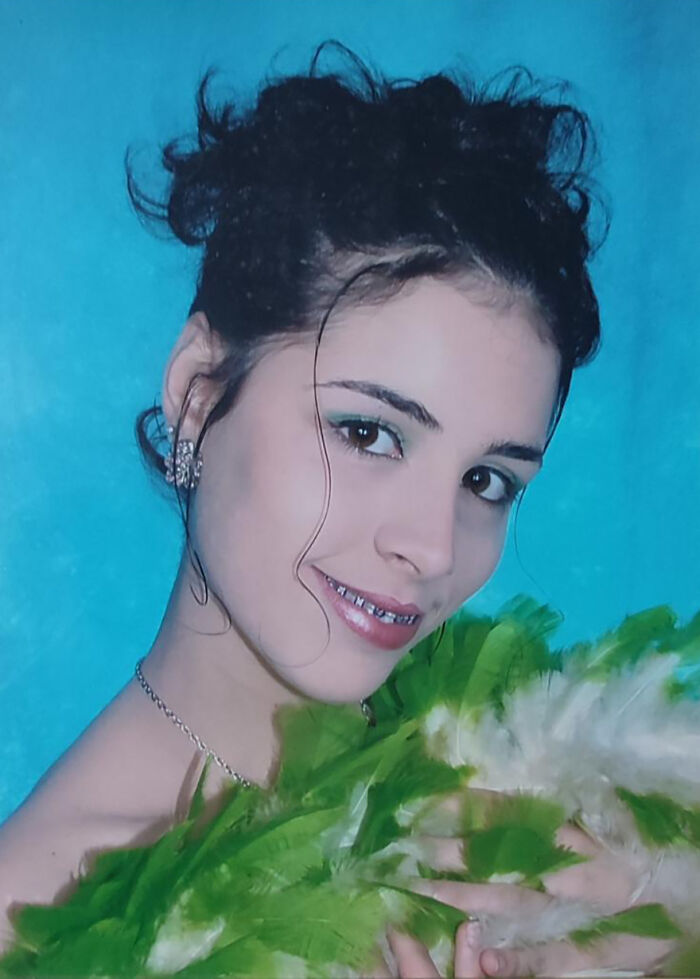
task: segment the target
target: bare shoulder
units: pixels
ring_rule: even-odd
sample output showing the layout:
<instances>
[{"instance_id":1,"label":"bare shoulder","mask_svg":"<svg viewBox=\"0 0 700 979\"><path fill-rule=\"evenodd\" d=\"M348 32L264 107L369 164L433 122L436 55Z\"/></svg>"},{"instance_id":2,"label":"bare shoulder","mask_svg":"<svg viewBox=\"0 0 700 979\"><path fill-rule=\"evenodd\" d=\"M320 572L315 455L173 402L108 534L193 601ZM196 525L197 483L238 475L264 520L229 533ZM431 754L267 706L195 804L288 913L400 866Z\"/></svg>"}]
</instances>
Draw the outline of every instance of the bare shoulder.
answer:
<instances>
[{"instance_id":1,"label":"bare shoulder","mask_svg":"<svg viewBox=\"0 0 700 979\"><path fill-rule=\"evenodd\" d=\"M92 856L104 850L137 843L147 827L132 819L78 811L70 808L61 809L53 807L48 800L31 799L0 830L0 951L9 943L12 933L8 917L15 907L26 904L50 904L69 894L89 865Z\"/></svg>"},{"instance_id":2,"label":"bare shoulder","mask_svg":"<svg viewBox=\"0 0 700 979\"><path fill-rule=\"evenodd\" d=\"M27 903L50 904L68 895L97 853L110 849L151 843L185 815L202 767L202 758L180 739L173 739L167 726L153 726L151 713L140 711L140 702L128 685L45 775L25 802L0 829L0 951L9 944L11 937L10 914L13 907Z\"/></svg>"}]
</instances>

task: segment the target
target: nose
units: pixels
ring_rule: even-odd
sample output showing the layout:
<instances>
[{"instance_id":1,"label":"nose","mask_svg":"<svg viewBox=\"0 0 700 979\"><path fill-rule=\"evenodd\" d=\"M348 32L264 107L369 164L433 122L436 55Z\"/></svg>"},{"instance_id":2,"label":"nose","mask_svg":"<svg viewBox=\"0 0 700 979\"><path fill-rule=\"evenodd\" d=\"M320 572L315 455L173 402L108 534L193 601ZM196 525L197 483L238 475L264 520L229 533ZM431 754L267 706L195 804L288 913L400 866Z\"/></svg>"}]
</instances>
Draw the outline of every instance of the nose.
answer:
<instances>
[{"instance_id":1,"label":"nose","mask_svg":"<svg viewBox=\"0 0 700 979\"><path fill-rule=\"evenodd\" d=\"M449 575L454 569L455 555L455 527L457 499L455 493L436 492L434 486L421 491L417 488L402 494L403 498L394 500L386 518L378 527L375 534L375 546L379 554L388 562L409 567L413 575L428 579Z\"/></svg>"}]
</instances>

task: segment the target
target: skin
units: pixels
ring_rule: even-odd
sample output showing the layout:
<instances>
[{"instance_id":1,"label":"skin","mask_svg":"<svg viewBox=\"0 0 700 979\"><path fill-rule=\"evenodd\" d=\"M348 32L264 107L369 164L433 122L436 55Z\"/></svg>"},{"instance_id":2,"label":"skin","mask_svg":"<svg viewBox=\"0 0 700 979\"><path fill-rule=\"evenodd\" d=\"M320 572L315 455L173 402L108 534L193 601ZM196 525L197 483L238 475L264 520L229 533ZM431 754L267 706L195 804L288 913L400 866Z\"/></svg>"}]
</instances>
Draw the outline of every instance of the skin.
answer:
<instances>
[{"instance_id":1,"label":"skin","mask_svg":"<svg viewBox=\"0 0 700 979\"><path fill-rule=\"evenodd\" d=\"M279 705L311 699L355 703L379 687L408 647L386 652L350 630L334 611L313 568L350 585L416 604L425 613L411 646L435 629L489 578L500 559L510 507L496 502L510 479L523 487L535 477L540 463L488 447L503 441L542 450L554 407L560 360L529 302L495 293L492 287L424 279L412 283L384 304L347 310L331 320L322 340L317 364L318 400L333 481L326 521L294 574L295 563L318 528L326 497L326 482L314 411L314 342L304 337L271 345L248 376L234 409L206 433L202 448L204 465L191 516L191 535L210 587L230 614L230 627L217 600L198 603L199 584L184 556L162 624L142 669L165 702L207 743L248 779L265 785L274 776L277 748L273 716ZM49 902L67 892L88 851L154 840L184 812L204 760L184 735L160 713L132 680L50 771L0 833L0 916L16 902ZM169 424L178 422L192 378L210 370L224 354L223 344L199 313L187 321L166 369L162 401ZM336 380L368 380L422 403L440 424L433 430L365 394L328 384ZM201 379L181 423L180 438L195 438L219 391ZM400 976L425 975L426 953L411 939L394 935ZM489 951L465 945L460 931L456 959L457 975L489 974ZM370 415L391 426L397 441L383 431L359 441L357 427L339 427L340 420ZM488 900L517 901L517 888L505 888ZM214 800L224 776L211 778L206 793ZM476 469L492 474L490 486L473 482ZM353 439L371 453L365 457L351 450ZM443 896L460 907L463 893Z\"/></svg>"},{"instance_id":2,"label":"skin","mask_svg":"<svg viewBox=\"0 0 700 979\"><path fill-rule=\"evenodd\" d=\"M673 942L622 935L588 946L578 947L566 941L557 941L526 948L484 948L478 918L479 914L539 915L554 897L595 901L603 913L610 914L622 911L629 907L636 882L631 876L629 865L617 855L608 851L575 826L563 826L557 834L557 843L587 857L587 862L544 877L545 893L538 893L526 888L501 884L462 884L458 882L418 880L414 882L414 890L463 910L470 918L457 931L455 938L454 979L490 976L565 976L571 974L596 975L624 970L624 974L654 975L674 948ZM435 977L439 974L426 949L412 937L393 931L388 937L401 977ZM435 840L434 866L446 870L463 870L469 861L461 849L460 840Z\"/></svg>"},{"instance_id":3,"label":"skin","mask_svg":"<svg viewBox=\"0 0 700 979\"><path fill-rule=\"evenodd\" d=\"M321 532L298 569L301 581L320 599L330 621L330 639L322 611L294 577L295 559L314 532L324 507L325 477L315 426L312 342L270 351L254 369L234 410L206 436L202 478L196 494L191 530L211 588L223 599L236 629L209 642L220 683L232 694L245 675L259 697L284 698L279 682L303 695L330 702L356 702L382 683L408 647L388 653L357 637L337 617L319 587L314 566L348 584L417 604L425 613L414 643L435 629L490 577L499 560L507 527L508 507L498 506L460 484L465 474L482 465L497 472L490 495L502 495L505 477L526 485L538 472L538 463L483 452L490 442L507 440L542 448L552 410L560 364L556 350L535 333L526 310L516 305L506 311L444 283L422 280L388 303L347 313L323 335L317 369L319 405L332 475L331 505ZM193 624L210 632L224 626L214 605L197 608L188 589L181 590L148 668L177 651L191 660L191 641L181 630ZM175 418L195 359L206 355L201 321L192 321L169 367L164 400L167 416ZM428 430L395 409L355 391L325 386L335 379L374 381L423 403L440 423L442 432ZM385 432L371 443L372 458L347 451L347 428L335 433L326 419L378 414L405 442L402 451ZM197 408L183 426L194 435L200 420ZM186 704L203 719L202 701Z\"/></svg>"}]
</instances>

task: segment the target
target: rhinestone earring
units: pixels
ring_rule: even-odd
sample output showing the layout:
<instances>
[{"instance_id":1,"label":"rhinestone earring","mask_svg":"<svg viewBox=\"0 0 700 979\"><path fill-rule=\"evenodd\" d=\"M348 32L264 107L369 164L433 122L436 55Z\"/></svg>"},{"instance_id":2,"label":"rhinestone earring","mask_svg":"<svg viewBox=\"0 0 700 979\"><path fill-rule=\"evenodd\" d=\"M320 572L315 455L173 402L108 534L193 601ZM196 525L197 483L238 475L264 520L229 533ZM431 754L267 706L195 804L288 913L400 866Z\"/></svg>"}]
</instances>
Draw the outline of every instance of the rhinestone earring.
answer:
<instances>
[{"instance_id":1,"label":"rhinestone earring","mask_svg":"<svg viewBox=\"0 0 700 979\"><path fill-rule=\"evenodd\" d=\"M202 457L199 453L195 453L195 443L189 439L178 439L173 449L173 445L164 459L166 482L179 488L194 490L199 482L203 461ZM172 440L174 433L174 429L171 425L168 429L168 436Z\"/></svg>"}]
</instances>

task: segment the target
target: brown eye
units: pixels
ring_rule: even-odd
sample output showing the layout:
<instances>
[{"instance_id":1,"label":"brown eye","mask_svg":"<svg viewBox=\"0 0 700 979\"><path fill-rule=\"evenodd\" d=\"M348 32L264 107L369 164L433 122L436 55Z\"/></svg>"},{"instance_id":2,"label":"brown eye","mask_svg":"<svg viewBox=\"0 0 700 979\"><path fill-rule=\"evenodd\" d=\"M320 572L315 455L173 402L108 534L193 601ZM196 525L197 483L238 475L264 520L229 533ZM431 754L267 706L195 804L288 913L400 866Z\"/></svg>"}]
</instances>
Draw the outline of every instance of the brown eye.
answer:
<instances>
[{"instance_id":1,"label":"brown eye","mask_svg":"<svg viewBox=\"0 0 700 979\"><path fill-rule=\"evenodd\" d=\"M516 487L514 482L490 467L480 466L472 469L464 476L463 485L479 497L490 503L504 503L512 501L516 494Z\"/></svg>"},{"instance_id":2,"label":"brown eye","mask_svg":"<svg viewBox=\"0 0 700 979\"><path fill-rule=\"evenodd\" d=\"M332 429L347 448L362 455L399 459L403 457L403 448L401 440L387 425L370 419L354 418L347 418L331 424Z\"/></svg>"},{"instance_id":3,"label":"brown eye","mask_svg":"<svg viewBox=\"0 0 700 979\"><path fill-rule=\"evenodd\" d=\"M349 432L348 439L355 447L365 450L376 442L379 432L379 427L377 423L363 421L350 424L346 426Z\"/></svg>"}]
</instances>

